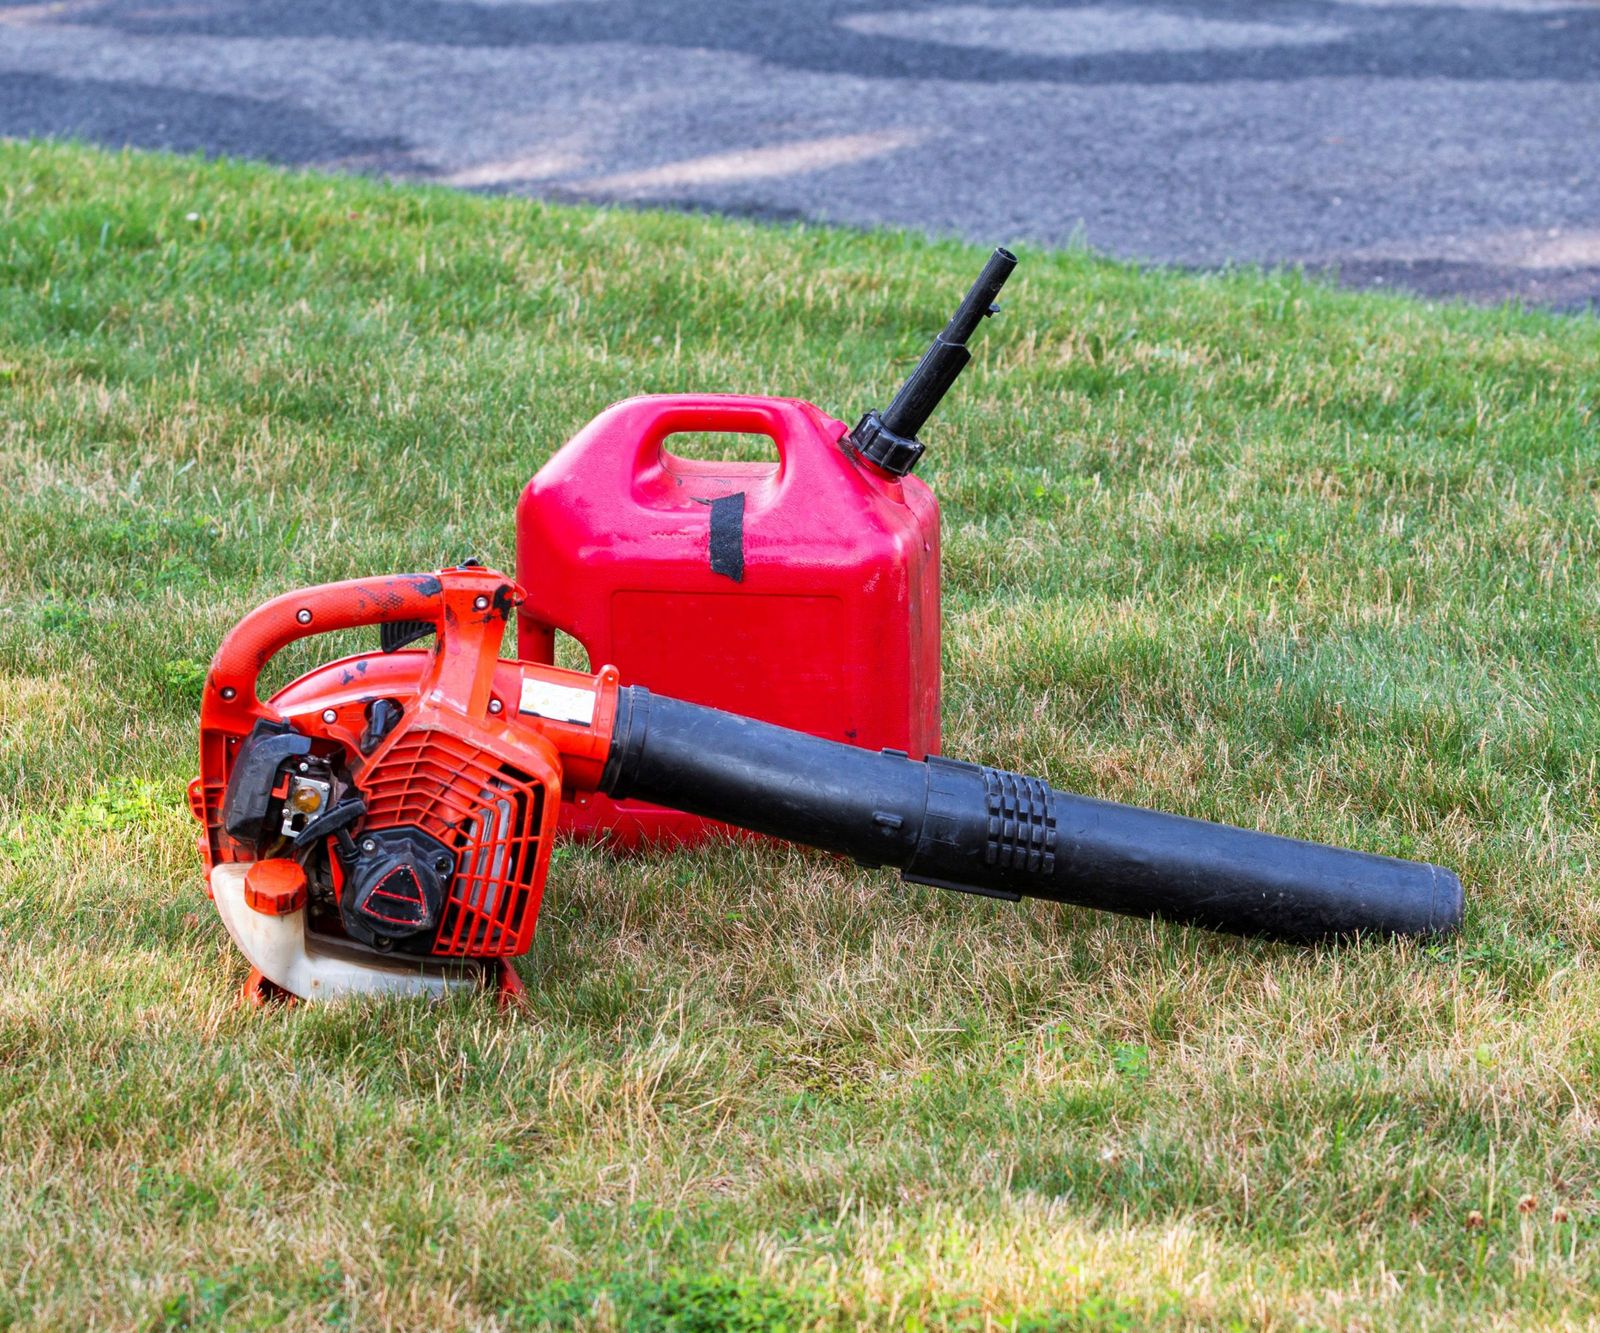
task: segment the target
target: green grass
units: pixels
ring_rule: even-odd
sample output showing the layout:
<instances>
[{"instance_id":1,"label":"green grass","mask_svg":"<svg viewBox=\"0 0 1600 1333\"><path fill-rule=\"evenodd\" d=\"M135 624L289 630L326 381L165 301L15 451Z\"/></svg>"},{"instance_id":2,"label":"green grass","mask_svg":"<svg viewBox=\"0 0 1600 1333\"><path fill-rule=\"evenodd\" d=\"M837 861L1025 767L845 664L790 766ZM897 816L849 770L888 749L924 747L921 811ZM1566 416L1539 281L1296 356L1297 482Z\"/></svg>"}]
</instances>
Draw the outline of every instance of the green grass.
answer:
<instances>
[{"instance_id":1,"label":"green grass","mask_svg":"<svg viewBox=\"0 0 1600 1333\"><path fill-rule=\"evenodd\" d=\"M610 400L682 388L789 393L845 414L884 400L979 263L977 250L902 237L577 209L56 146L0 144L0 1327L1331 1328L1591 1325L1600 1315L1600 895L1595 894L1600 592L1600 323L1343 294L1290 275L1186 277L1031 251L936 427L924 473L945 502L947 748L1094 794L1455 865L1469 887L1469 925L1457 943L1300 951L1042 905L959 900L776 846L622 860L561 850L516 1014L476 998L256 1013L234 1006L243 968L203 894L185 802L202 670L222 632L262 599L299 584L479 557L511 565L514 497L541 460Z\"/></svg>"}]
</instances>

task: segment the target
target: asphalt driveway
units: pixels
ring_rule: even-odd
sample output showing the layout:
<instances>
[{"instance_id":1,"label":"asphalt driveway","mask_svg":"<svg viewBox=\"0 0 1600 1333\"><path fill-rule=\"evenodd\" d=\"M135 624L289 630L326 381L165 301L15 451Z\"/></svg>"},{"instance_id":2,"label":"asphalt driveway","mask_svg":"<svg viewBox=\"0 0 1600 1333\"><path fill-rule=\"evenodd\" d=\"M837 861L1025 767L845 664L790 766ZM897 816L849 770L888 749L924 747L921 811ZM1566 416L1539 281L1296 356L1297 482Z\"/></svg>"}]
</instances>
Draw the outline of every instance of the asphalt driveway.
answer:
<instances>
[{"instance_id":1,"label":"asphalt driveway","mask_svg":"<svg viewBox=\"0 0 1600 1333\"><path fill-rule=\"evenodd\" d=\"M196 150L549 196L913 227L990 242L1083 243L1118 256L1185 265L1300 264L1336 272L1344 281L1477 299L1512 297L1562 308L1600 307L1600 0L1284 0L1280 3L923 4L905 0L799 0L753 5L692 0L65 0L0 5L0 135L74 135L105 144Z\"/></svg>"}]
</instances>

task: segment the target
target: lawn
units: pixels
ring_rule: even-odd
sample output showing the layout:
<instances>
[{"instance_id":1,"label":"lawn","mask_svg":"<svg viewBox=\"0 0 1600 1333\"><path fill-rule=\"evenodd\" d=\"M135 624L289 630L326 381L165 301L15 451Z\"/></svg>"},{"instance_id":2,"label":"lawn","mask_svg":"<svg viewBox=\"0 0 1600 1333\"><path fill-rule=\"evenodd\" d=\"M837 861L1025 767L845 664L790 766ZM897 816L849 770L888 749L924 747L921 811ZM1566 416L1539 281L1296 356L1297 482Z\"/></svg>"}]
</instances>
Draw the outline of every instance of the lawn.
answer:
<instances>
[{"instance_id":1,"label":"lawn","mask_svg":"<svg viewBox=\"0 0 1600 1333\"><path fill-rule=\"evenodd\" d=\"M945 505L946 749L1044 774L1065 788L1454 866L1468 886L1468 927L1454 942L1298 950L1042 904L965 900L771 844L625 859L561 848L516 1013L477 997L257 1012L235 1005L244 968L205 897L185 802L203 669L224 630L266 597L306 583L480 558L511 567L514 498L540 461L609 401L638 392L689 389L792 393L847 417L883 402L982 261L982 250L910 237L542 205L189 160L0 143L0 1327L1319 1328L1591 1326L1600 1316L1600 906L1594 887L1600 711L1600 321L1345 294L1292 275L1183 276L1028 250L972 366L929 430L924 474Z\"/></svg>"}]
</instances>

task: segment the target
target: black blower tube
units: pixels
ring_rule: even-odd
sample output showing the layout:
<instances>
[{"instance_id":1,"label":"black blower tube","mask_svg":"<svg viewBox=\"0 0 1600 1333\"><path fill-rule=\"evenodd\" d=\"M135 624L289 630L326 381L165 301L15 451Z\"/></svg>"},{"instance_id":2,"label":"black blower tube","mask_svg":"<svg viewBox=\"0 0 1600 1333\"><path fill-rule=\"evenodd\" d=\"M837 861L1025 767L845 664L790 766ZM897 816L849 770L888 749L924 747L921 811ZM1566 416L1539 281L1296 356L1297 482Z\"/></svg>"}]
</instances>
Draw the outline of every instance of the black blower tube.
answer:
<instances>
[{"instance_id":1,"label":"black blower tube","mask_svg":"<svg viewBox=\"0 0 1600 1333\"><path fill-rule=\"evenodd\" d=\"M635 798L901 871L906 881L1012 900L1028 896L1140 917L1154 916L1225 932L1302 943L1355 934L1440 936L1458 929L1463 915L1463 889L1456 874L1438 866L1321 845L1098 800L1053 789L1038 778L938 757L918 762L896 751L873 752L633 688L621 689L613 745L600 786L612 798Z\"/></svg>"}]
</instances>

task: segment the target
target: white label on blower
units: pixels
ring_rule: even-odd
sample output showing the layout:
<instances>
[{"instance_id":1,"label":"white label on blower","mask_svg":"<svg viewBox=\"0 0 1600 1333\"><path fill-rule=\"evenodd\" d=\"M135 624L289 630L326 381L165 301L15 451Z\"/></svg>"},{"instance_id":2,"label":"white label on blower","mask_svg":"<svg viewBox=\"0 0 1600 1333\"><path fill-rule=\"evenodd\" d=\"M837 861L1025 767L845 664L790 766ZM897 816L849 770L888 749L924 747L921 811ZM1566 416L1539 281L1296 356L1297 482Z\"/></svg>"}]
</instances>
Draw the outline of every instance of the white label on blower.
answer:
<instances>
[{"instance_id":1,"label":"white label on blower","mask_svg":"<svg viewBox=\"0 0 1600 1333\"><path fill-rule=\"evenodd\" d=\"M556 684L534 678L525 678L522 683L519 712L558 721L588 725L592 725L597 697L593 690Z\"/></svg>"}]
</instances>

